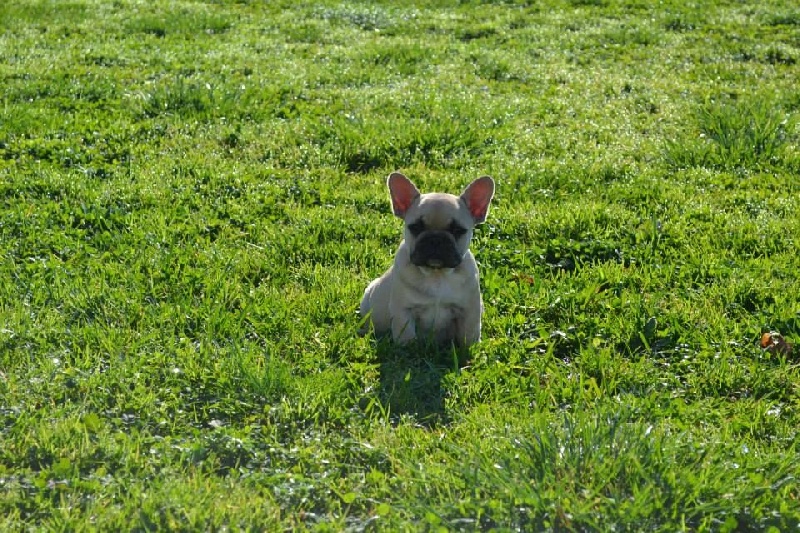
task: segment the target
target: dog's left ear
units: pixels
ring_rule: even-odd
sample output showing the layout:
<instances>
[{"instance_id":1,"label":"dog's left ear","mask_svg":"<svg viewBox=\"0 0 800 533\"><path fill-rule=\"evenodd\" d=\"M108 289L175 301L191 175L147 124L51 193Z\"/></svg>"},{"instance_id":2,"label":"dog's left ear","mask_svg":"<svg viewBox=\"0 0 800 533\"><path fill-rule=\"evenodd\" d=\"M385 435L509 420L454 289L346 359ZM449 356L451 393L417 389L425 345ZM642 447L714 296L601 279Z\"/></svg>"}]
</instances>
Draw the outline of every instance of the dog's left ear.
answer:
<instances>
[{"instance_id":1,"label":"dog's left ear","mask_svg":"<svg viewBox=\"0 0 800 533\"><path fill-rule=\"evenodd\" d=\"M487 176L483 176L473 181L462 193L461 198L467 206L476 224L484 222L488 213L490 203L493 197L495 185L491 177Z\"/></svg>"}]
</instances>

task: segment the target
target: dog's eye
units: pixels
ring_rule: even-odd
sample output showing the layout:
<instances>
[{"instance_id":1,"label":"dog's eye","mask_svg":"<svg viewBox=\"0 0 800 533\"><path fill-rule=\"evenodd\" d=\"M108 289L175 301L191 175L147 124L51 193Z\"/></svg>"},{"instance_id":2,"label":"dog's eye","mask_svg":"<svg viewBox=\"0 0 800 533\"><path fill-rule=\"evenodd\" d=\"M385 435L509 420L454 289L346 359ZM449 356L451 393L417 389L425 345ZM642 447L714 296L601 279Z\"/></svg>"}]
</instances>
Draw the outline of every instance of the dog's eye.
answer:
<instances>
[{"instance_id":1,"label":"dog's eye","mask_svg":"<svg viewBox=\"0 0 800 533\"><path fill-rule=\"evenodd\" d=\"M420 219L415 222L407 226L412 235L417 236L425 230L425 223Z\"/></svg>"},{"instance_id":2,"label":"dog's eye","mask_svg":"<svg viewBox=\"0 0 800 533\"><path fill-rule=\"evenodd\" d=\"M463 236L467 230L462 226L454 221L452 221L448 229L450 233L456 238Z\"/></svg>"}]
</instances>

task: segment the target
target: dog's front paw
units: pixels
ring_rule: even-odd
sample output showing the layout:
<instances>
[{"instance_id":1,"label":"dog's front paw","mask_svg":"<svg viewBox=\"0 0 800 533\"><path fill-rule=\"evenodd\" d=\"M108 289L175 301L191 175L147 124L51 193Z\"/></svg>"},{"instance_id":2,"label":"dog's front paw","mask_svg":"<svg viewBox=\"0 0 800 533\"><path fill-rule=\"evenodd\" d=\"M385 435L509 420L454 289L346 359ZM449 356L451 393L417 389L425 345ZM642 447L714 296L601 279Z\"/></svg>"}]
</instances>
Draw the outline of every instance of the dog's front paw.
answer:
<instances>
[{"instance_id":1,"label":"dog's front paw","mask_svg":"<svg viewBox=\"0 0 800 533\"><path fill-rule=\"evenodd\" d=\"M392 335L394 342L403 345L408 344L414 341L416 337L416 329L412 320L404 321L393 320L392 327Z\"/></svg>"}]
</instances>

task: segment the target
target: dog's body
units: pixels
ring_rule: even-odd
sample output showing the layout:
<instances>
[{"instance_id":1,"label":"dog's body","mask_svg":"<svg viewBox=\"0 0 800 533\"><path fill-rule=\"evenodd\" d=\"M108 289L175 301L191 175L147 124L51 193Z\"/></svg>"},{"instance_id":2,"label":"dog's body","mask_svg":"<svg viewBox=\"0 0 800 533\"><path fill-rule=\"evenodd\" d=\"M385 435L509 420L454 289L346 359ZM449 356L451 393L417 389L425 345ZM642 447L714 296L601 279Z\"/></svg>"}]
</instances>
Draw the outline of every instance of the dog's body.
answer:
<instances>
[{"instance_id":1,"label":"dog's body","mask_svg":"<svg viewBox=\"0 0 800 533\"><path fill-rule=\"evenodd\" d=\"M364 332L370 322L377 334L390 333L396 342L404 344L418 338L431 339L438 343L454 342L461 346L468 346L480 340L482 305L477 264L469 248L474 226L484 221L494 192L494 182L487 175L471 183L460 196L440 193L420 194L416 187L402 174L393 173L388 180L394 214L405 221L404 238L397 252L394 263L387 272L369 284L362 299L360 311L362 317L368 317Z\"/></svg>"}]
</instances>

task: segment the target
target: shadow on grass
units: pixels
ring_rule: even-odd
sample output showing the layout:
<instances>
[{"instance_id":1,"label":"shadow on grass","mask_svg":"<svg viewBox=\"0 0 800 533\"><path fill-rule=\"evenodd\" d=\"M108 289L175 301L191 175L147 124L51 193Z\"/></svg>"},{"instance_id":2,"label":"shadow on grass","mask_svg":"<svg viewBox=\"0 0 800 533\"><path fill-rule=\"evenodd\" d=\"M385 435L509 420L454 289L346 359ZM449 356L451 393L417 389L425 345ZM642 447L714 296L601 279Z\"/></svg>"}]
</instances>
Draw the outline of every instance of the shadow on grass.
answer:
<instances>
[{"instance_id":1,"label":"shadow on grass","mask_svg":"<svg viewBox=\"0 0 800 533\"><path fill-rule=\"evenodd\" d=\"M427 343L413 343L407 346L398 346L388 339L382 339L377 343L376 351L380 365L380 398L383 406L393 421L405 416L413 416L418 423L428 428L449 423L445 407L446 392L442 386L442 378L450 372L457 371L461 362L465 360L465 353L450 347L441 347Z\"/></svg>"}]
</instances>

